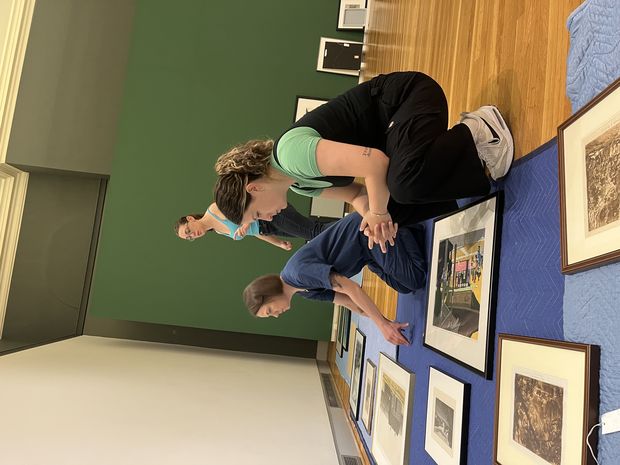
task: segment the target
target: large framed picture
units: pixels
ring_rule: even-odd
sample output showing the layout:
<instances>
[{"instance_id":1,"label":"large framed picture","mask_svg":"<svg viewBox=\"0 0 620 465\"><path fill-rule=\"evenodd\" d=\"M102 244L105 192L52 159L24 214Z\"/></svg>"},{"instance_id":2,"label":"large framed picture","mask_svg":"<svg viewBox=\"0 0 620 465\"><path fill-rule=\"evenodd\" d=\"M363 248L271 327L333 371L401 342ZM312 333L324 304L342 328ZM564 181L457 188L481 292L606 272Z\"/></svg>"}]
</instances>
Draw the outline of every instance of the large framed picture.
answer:
<instances>
[{"instance_id":1,"label":"large framed picture","mask_svg":"<svg viewBox=\"0 0 620 465\"><path fill-rule=\"evenodd\" d=\"M363 30L366 24L367 14L367 4L366 0L340 0L337 30Z\"/></svg>"},{"instance_id":2,"label":"large framed picture","mask_svg":"<svg viewBox=\"0 0 620 465\"><path fill-rule=\"evenodd\" d=\"M359 76L361 65L363 42L348 41L340 39L321 37L320 41L317 67L317 71L320 71L346 75Z\"/></svg>"},{"instance_id":3,"label":"large framed picture","mask_svg":"<svg viewBox=\"0 0 620 465\"><path fill-rule=\"evenodd\" d=\"M599 363L600 351L598 346L503 334L499 334L495 416L494 463L501 465L589 465L594 462L590 457L586 441L588 433L598 420L599 393ZM596 454L597 435L592 435L588 441Z\"/></svg>"},{"instance_id":4,"label":"large framed picture","mask_svg":"<svg viewBox=\"0 0 620 465\"><path fill-rule=\"evenodd\" d=\"M349 404L352 416L356 421L358 418L361 390L362 373L365 350L365 346L366 336L357 328L355 332L354 346L352 354L353 364L349 394Z\"/></svg>"},{"instance_id":5,"label":"large framed picture","mask_svg":"<svg viewBox=\"0 0 620 465\"><path fill-rule=\"evenodd\" d=\"M497 192L457 211L434 221L425 328L423 344L488 378L492 375L492 354L493 346L500 230L501 226L502 192Z\"/></svg>"},{"instance_id":6,"label":"large framed picture","mask_svg":"<svg viewBox=\"0 0 620 465\"><path fill-rule=\"evenodd\" d=\"M377 380L376 398L373 417L372 440L371 451L377 465L409 465L409 454L411 419L414 399L413 395L415 380L415 375L383 353L380 353Z\"/></svg>"},{"instance_id":7,"label":"large framed picture","mask_svg":"<svg viewBox=\"0 0 620 465\"><path fill-rule=\"evenodd\" d=\"M364 373L364 392L361 410L361 418L365 428L369 435L372 431L372 424L376 382L376 365L367 358Z\"/></svg>"},{"instance_id":8,"label":"large framed picture","mask_svg":"<svg viewBox=\"0 0 620 465\"><path fill-rule=\"evenodd\" d=\"M449 376L434 367L429 367L429 383L427 403L427 411L425 435L425 449L438 465L465 465L467 457L467 448L469 413L470 384L464 383Z\"/></svg>"},{"instance_id":9,"label":"large framed picture","mask_svg":"<svg viewBox=\"0 0 620 465\"><path fill-rule=\"evenodd\" d=\"M295 123L297 121L306 114L326 103L329 100L317 98L304 96L296 96L296 101L294 119Z\"/></svg>"},{"instance_id":10,"label":"large framed picture","mask_svg":"<svg viewBox=\"0 0 620 465\"><path fill-rule=\"evenodd\" d=\"M571 273L620 259L620 78L600 94L558 128L558 147L561 225L562 272Z\"/></svg>"}]
</instances>

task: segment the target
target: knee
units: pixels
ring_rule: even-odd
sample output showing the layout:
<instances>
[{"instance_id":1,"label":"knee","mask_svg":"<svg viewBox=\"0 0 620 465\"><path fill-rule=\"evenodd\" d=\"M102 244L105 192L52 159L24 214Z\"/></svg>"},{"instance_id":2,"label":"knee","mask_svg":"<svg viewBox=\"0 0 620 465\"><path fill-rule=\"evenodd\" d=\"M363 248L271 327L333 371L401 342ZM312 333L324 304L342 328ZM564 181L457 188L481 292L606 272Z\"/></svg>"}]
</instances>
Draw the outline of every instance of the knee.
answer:
<instances>
[{"instance_id":1,"label":"knee","mask_svg":"<svg viewBox=\"0 0 620 465\"><path fill-rule=\"evenodd\" d=\"M411 182L398 176L392 177L388 176L387 183L389 192L393 200L401 204L408 204L415 203L424 197L425 193L421 185L421 183Z\"/></svg>"}]
</instances>

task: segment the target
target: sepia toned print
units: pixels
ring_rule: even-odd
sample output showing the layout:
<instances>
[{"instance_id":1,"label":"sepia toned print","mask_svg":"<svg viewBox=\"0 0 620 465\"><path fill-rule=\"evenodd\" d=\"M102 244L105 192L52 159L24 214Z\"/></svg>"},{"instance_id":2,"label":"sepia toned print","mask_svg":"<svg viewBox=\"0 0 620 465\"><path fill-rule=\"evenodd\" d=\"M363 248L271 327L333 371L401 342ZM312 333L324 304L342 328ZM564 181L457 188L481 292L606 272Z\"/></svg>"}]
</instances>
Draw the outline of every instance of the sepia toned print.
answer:
<instances>
[{"instance_id":1,"label":"sepia toned print","mask_svg":"<svg viewBox=\"0 0 620 465\"><path fill-rule=\"evenodd\" d=\"M433 319L433 326L471 338L476 338L478 334L484 258L484 228L442 240L439 244L439 248Z\"/></svg>"},{"instance_id":2,"label":"sepia toned print","mask_svg":"<svg viewBox=\"0 0 620 465\"><path fill-rule=\"evenodd\" d=\"M585 163L587 206L587 223L589 232L593 232L619 220L620 216L620 120L585 146Z\"/></svg>"},{"instance_id":3,"label":"sepia toned print","mask_svg":"<svg viewBox=\"0 0 620 465\"><path fill-rule=\"evenodd\" d=\"M433 431L435 435L443 444L450 452L452 448L453 436L454 410L449 406L436 397L435 399L434 422Z\"/></svg>"},{"instance_id":4,"label":"sepia toned print","mask_svg":"<svg viewBox=\"0 0 620 465\"><path fill-rule=\"evenodd\" d=\"M562 439L564 390L562 387L517 373L514 379L514 405L513 440L552 465L560 465L562 453Z\"/></svg>"},{"instance_id":5,"label":"sepia toned print","mask_svg":"<svg viewBox=\"0 0 620 465\"><path fill-rule=\"evenodd\" d=\"M376 366L367 359L365 371L365 383L364 396L362 406L362 421L368 432L370 433L372 429L372 417L374 405L375 384L376 376Z\"/></svg>"},{"instance_id":6,"label":"sepia toned print","mask_svg":"<svg viewBox=\"0 0 620 465\"><path fill-rule=\"evenodd\" d=\"M404 423L404 415L405 393L403 389L393 380L388 375L384 373L382 379L382 392L380 406L381 410L388 420L388 424L393 433L398 436L402 434Z\"/></svg>"}]
</instances>

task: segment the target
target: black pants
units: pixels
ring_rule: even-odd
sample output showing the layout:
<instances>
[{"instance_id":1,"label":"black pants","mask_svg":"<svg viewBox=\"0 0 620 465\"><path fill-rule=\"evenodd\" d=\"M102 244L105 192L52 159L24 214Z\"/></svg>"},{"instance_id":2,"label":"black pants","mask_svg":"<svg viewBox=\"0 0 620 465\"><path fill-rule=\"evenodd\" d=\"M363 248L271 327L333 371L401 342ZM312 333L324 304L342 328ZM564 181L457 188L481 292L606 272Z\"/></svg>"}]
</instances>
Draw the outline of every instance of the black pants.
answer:
<instances>
[{"instance_id":1,"label":"black pants","mask_svg":"<svg viewBox=\"0 0 620 465\"><path fill-rule=\"evenodd\" d=\"M272 221L259 220L259 230L262 235L275 235L285 237L299 237L309 241L333 224L333 222L327 223L323 223L318 220L306 217L300 214L292 205L288 204L288 206L279 213L273 217Z\"/></svg>"},{"instance_id":2,"label":"black pants","mask_svg":"<svg viewBox=\"0 0 620 465\"><path fill-rule=\"evenodd\" d=\"M406 225L457 209L455 199L487 194L490 187L468 126L459 124L448 130L448 110L446 98L442 89L431 77L419 72L397 72L380 76L357 86L310 113L295 124L314 127L324 138L347 143L372 147L383 150L390 159L386 181L391 196L388 207L394 221Z\"/></svg>"}]
</instances>

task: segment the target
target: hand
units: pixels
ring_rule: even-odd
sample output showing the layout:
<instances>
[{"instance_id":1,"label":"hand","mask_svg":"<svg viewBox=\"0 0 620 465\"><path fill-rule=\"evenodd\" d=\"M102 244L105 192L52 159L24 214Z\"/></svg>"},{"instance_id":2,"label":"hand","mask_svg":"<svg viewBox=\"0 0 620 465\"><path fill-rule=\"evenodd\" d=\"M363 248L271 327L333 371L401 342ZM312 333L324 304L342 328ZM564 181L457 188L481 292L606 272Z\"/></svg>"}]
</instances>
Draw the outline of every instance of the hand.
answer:
<instances>
[{"instance_id":1,"label":"hand","mask_svg":"<svg viewBox=\"0 0 620 465\"><path fill-rule=\"evenodd\" d=\"M250 223L246 223L237 228L237 229L233 235L234 240L238 238L236 237L242 238L246 235L250 227Z\"/></svg>"},{"instance_id":2,"label":"hand","mask_svg":"<svg viewBox=\"0 0 620 465\"><path fill-rule=\"evenodd\" d=\"M402 330L408 327L410 323L403 323L392 321L386 319L383 324L379 328L383 335L386 340L396 345L409 345L410 341L403 335Z\"/></svg>"},{"instance_id":3,"label":"hand","mask_svg":"<svg viewBox=\"0 0 620 465\"><path fill-rule=\"evenodd\" d=\"M375 244L379 244L382 252L386 254L387 250L386 241L393 247L396 234L398 229L398 225L393 224L390 214L387 212L383 214L379 214L368 211L364 216L360 225L360 231L364 231L364 233L368 238L368 246L370 250Z\"/></svg>"},{"instance_id":4,"label":"hand","mask_svg":"<svg viewBox=\"0 0 620 465\"><path fill-rule=\"evenodd\" d=\"M292 249L292 243L288 241L281 241L279 245L278 246L283 249L289 251Z\"/></svg>"}]
</instances>

